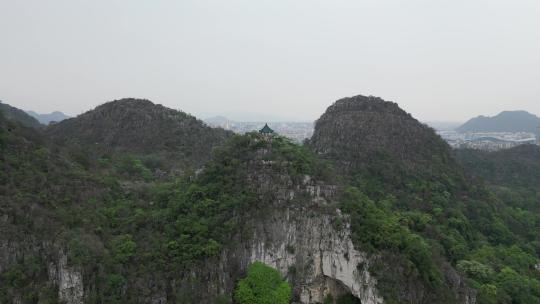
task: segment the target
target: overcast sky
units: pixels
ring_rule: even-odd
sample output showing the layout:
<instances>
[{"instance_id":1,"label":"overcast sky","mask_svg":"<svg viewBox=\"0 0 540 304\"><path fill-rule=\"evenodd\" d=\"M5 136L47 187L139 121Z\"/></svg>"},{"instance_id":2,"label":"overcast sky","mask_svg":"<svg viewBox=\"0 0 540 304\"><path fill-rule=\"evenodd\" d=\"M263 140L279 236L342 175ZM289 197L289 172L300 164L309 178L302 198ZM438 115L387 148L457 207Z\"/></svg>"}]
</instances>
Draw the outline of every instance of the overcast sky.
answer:
<instances>
[{"instance_id":1,"label":"overcast sky","mask_svg":"<svg viewBox=\"0 0 540 304\"><path fill-rule=\"evenodd\" d=\"M222 114L236 118L247 113L262 113L287 119L302 120L316 119L335 99L359 94L379 96L395 102L421 120L460 121L481 114L492 115L504 110L521 109L540 114L540 0L334 0L328 1L306 0L178 0L174 1L98 0L0 0L0 100L23 109L45 112L60 110L72 115L88 110L103 102L124 97L140 97L203 117Z\"/></svg>"}]
</instances>

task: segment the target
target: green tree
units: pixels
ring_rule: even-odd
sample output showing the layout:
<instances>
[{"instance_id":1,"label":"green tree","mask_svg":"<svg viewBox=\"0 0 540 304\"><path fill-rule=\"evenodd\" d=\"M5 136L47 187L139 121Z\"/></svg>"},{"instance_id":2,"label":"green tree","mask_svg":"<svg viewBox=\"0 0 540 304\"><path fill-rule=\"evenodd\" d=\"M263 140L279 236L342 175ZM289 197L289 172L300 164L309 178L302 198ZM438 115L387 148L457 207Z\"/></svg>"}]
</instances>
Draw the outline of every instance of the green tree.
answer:
<instances>
[{"instance_id":1,"label":"green tree","mask_svg":"<svg viewBox=\"0 0 540 304\"><path fill-rule=\"evenodd\" d=\"M124 263L128 261L135 253L136 248L136 244L133 240L132 236L130 234L121 235L117 236L113 239L111 243L112 247L113 260L118 263Z\"/></svg>"},{"instance_id":2,"label":"green tree","mask_svg":"<svg viewBox=\"0 0 540 304\"><path fill-rule=\"evenodd\" d=\"M266 265L261 262L255 262L248 267L247 276L239 281L234 296L236 301L240 304L288 304L291 292L291 285L282 279L280 274L277 270Z\"/></svg>"}]
</instances>

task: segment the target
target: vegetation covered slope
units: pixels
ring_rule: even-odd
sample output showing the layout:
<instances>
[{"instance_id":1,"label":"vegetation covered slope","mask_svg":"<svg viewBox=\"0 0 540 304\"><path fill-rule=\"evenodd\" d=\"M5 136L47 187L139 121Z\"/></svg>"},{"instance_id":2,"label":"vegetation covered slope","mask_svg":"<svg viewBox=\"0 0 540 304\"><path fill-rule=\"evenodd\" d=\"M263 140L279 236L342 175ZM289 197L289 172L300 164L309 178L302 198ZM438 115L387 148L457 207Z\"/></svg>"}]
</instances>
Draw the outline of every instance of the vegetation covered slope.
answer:
<instances>
[{"instance_id":1,"label":"vegetation covered slope","mask_svg":"<svg viewBox=\"0 0 540 304\"><path fill-rule=\"evenodd\" d=\"M306 144L322 158L332 160L336 167L344 170L349 175L370 183L374 191L384 192L390 188L394 190L401 190L407 186L404 178L432 180L445 184L459 184L463 182L460 169L455 160L447 143L443 140L429 127L420 123L409 114L404 111L395 103L385 101L377 97L358 96L340 99L330 106L327 110L316 122L313 136Z\"/></svg>"},{"instance_id":2,"label":"vegetation covered slope","mask_svg":"<svg viewBox=\"0 0 540 304\"><path fill-rule=\"evenodd\" d=\"M231 132L206 126L203 122L185 113L154 104L148 100L134 99L123 99L106 103L77 117L68 119L48 127L45 132L53 139L58 142L70 145L80 145L87 149L97 145L102 148L134 153L153 154L160 154L162 159L172 159L183 163L184 167L189 165L198 166L210 158L212 148L221 144L227 138L231 136Z\"/></svg>"},{"instance_id":3,"label":"vegetation covered slope","mask_svg":"<svg viewBox=\"0 0 540 304\"><path fill-rule=\"evenodd\" d=\"M478 303L537 303L540 299L539 273L535 268L538 262L538 231L540 224L538 213L521 209L518 203L497 195L480 182L467 179L459 163L455 160L449 147L430 129L422 125L393 104L377 98L359 96L337 101L316 123L314 136L308 144L314 151L331 160L336 166L345 168L351 188L345 193L343 210L351 214L351 224L356 244L361 248L370 248L386 257L376 272L386 301L390 303L411 302L410 294L424 294L423 302L452 303L457 299L447 291L460 282L453 274L452 267L468 278L466 284L478 290Z\"/></svg>"},{"instance_id":4,"label":"vegetation covered slope","mask_svg":"<svg viewBox=\"0 0 540 304\"><path fill-rule=\"evenodd\" d=\"M4 259L0 259L0 298L2 303L58 301L57 289L47 277L47 270L51 263L55 263L55 248L67 253L69 265L81 272L85 283L85 303L129 303L150 301L150 295L161 294L166 301L184 303L200 303L201 297L188 286L196 281L191 275L195 264L204 269L204 260L217 256L230 241L232 235L243 229L244 219L251 217L268 203L255 195L260 184L253 182L253 175L263 162L273 163L271 170L301 180L306 173L315 176L320 172L315 159L309 152L285 139L277 137L269 141L254 133L230 138L225 146L215 150L213 158L198 175L192 172L174 180L164 180L144 174L146 166L131 154L127 163L118 155L109 159L100 158L95 167L88 168L70 159L70 153L62 154L64 149L39 138L35 132L25 135L26 129L16 124L16 131L2 120L2 180L6 186L2 188L3 229L7 229L0 239L3 248L7 248ZM46 178L39 183L33 183L31 176L42 172ZM198 282L198 287L208 283Z\"/></svg>"},{"instance_id":5,"label":"vegetation covered slope","mask_svg":"<svg viewBox=\"0 0 540 304\"><path fill-rule=\"evenodd\" d=\"M427 126L420 123L409 114L399 108L397 104L385 101L376 97L358 96L337 100L317 121L314 133L309 144L315 152L325 158L333 159L338 165L355 170L365 167L365 163L384 156L390 161L395 161L407 166L406 169L428 171L433 163L452 165L452 159L449 153L447 144Z\"/></svg>"},{"instance_id":6,"label":"vegetation covered slope","mask_svg":"<svg viewBox=\"0 0 540 304\"><path fill-rule=\"evenodd\" d=\"M468 172L487 181L491 184L512 187L528 188L537 190L540 189L540 146L534 145L520 145L512 148L491 152L477 150L461 149L456 151L457 156Z\"/></svg>"},{"instance_id":7,"label":"vegetation covered slope","mask_svg":"<svg viewBox=\"0 0 540 304\"><path fill-rule=\"evenodd\" d=\"M38 120L28 114L22 110L11 106L0 101L0 110L3 114L5 118L9 120L16 121L28 127L35 128L37 129L43 127Z\"/></svg>"},{"instance_id":8,"label":"vegetation covered slope","mask_svg":"<svg viewBox=\"0 0 540 304\"><path fill-rule=\"evenodd\" d=\"M39 132L22 124L5 119L0 111L0 249L0 303L12 303L18 300L24 303L37 303L39 298L43 303L57 303L58 299L57 287L50 281L47 266L54 255L54 244L56 240L64 239L68 235L77 235L78 231L72 231L63 222L69 222L71 217L66 211L73 210L94 200L101 200L107 191L99 182L59 152L57 148L49 144Z\"/></svg>"}]
</instances>

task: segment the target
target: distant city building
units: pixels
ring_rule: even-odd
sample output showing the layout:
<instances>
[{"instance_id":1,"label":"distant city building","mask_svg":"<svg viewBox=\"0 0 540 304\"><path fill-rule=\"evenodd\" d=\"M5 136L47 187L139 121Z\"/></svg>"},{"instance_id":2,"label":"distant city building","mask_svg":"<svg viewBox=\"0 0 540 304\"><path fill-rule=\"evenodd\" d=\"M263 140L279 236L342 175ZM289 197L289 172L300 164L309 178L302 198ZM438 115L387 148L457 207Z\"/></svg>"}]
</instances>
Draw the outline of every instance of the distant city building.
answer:
<instances>
[{"instance_id":1,"label":"distant city building","mask_svg":"<svg viewBox=\"0 0 540 304\"><path fill-rule=\"evenodd\" d=\"M463 148L493 151L511 148L523 144L534 144L538 142L535 134L527 132L466 132L462 133L454 131L438 131L438 133L443 139L447 141L450 146L457 149L465 149Z\"/></svg>"},{"instance_id":2,"label":"distant city building","mask_svg":"<svg viewBox=\"0 0 540 304\"><path fill-rule=\"evenodd\" d=\"M536 134L528 132L459 132L451 130L437 130L437 133L452 147L458 149L465 149L463 148L491 151L506 149L523 144L535 144L540 145L540 126ZM207 124L214 127L220 127L241 134L254 131L261 131L267 127L274 132L289 138L301 144L306 139L311 138L314 128L314 122L274 122L271 129L266 122L238 122L229 120L224 117L215 117L206 121Z\"/></svg>"},{"instance_id":3,"label":"distant city building","mask_svg":"<svg viewBox=\"0 0 540 304\"><path fill-rule=\"evenodd\" d=\"M291 139L301 144L306 139L311 138L314 128L313 122L272 122L271 124L274 132ZM265 124L264 122L240 122L228 120L224 117L214 117L206 120L207 124L213 127L220 127L227 130L230 130L236 133L243 134L249 132L261 130Z\"/></svg>"}]
</instances>

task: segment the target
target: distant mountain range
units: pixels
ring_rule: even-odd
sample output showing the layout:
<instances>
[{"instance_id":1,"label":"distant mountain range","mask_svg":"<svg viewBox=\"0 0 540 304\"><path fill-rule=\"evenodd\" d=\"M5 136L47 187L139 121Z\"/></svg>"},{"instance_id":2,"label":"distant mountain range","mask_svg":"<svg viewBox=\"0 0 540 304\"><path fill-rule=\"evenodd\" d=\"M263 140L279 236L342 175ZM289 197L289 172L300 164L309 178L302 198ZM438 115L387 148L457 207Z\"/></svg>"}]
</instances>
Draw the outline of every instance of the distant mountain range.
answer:
<instances>
[{"instance_id":1,"label":"distant mountain range","mask_svg":"<svg viewBox=\"0 0 540 304\"><path fill-rule=\"evenodd\" d=\"M5 117L9 120L18 122L27 127L37 128L41 128L42 126L38 120L33 117L29 115L24 111L17 108L13 107L8 104L2 103L0 100L0 112L2 112Z\"/></svg>"},{"instance_id":2,"label":"distant mountain range","mask_svg":"<svg viewBox=\"0 0 540 304\"><path fill-rule=\"evenodd\" d=\"M526 111L504 111L493 117L480 116L471 119L455 130L461 132L528 132L540 135L540 118Z\"/></svg>"},{"instance_id":3,"label":"distant mountain range","mask_svg":"<svg viewBox=\"0 0 540 304\"><path fill-rule=\"evenodd\" d=\"M40 114L34 111L25 111L14 107L1 101L0 102L0 111L2 111L5 117L10 120L19 122L24 125L30 127L35 128L39 128L44 126L42 125L48 125L52 122L59 122L66 119L70 117L63 113L59 111L55 111L51 113L47 114Z\"/></svg>"},{"instance_id":4,"label":"distant mountain range","mask_svg":"<svg viewBox=\"0 0 540 304\"><path fill-rule=\"evenodd\" d=\"M66 119L70 117L63 113L59 111L55 111L51 113L47 114L40 114L36 112L32 111L26 111L26 113L38 120L41 124L47 125L51 123L52 122L59 122Z\"/></svg>"}]
</instances>

